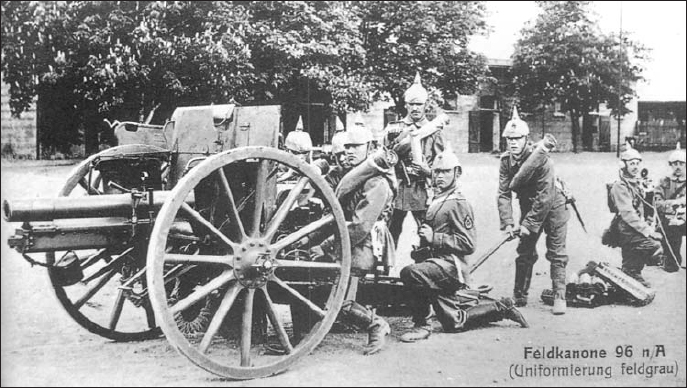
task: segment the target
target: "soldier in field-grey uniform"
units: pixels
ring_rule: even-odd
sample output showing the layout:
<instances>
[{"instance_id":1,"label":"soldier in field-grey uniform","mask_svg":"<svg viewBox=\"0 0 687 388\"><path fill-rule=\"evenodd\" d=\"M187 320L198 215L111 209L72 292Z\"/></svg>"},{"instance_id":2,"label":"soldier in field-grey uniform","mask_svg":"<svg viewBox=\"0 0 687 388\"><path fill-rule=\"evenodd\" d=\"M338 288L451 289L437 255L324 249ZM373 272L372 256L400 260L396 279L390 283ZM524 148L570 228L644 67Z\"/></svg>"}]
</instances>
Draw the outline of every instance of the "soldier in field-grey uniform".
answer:
<instances>
[{"instance_id":1,"label":"soldier in field-grey uniform","mask_svg":"<svg viewBox=\"0 0 687 388\"><path fill-rule=\"evenodd\" d=\"M434 159L444 148L444 143L441 130L420 141L424 163L413 162L411 153L399 154L399 162L396 166L396 176L399 181L399 189L394 201L394 210L390 221L389 229L397 247L399 237L402 231L403 222L408 212L412 212L414 218L418 225L422 223L427 209L428 191L427 181L431 176L430 168ZM418 73L413 84L403 95L408 113L406 117L399 121L389 123L385 129L385 146L390 149L394 149L401 141L410 135L411 131L420 128L429 122L425 115L429 93L422 87L420 77Z\"/></svg>"}]
</instances>

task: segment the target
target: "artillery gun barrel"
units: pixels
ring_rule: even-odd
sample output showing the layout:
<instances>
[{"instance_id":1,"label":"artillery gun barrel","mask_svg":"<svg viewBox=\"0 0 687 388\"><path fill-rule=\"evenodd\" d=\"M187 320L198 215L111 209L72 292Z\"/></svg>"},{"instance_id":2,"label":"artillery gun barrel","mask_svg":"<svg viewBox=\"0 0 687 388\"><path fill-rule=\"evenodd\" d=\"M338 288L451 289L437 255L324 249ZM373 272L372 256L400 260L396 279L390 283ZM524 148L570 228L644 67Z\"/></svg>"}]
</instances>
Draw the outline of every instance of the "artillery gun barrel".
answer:
<instances>
[{"instance_id":1,"label":"artillery gun barrel","mask_svg":"<svg viewBox=\"0 0 687 388\"><path fill-rule=\"evenodd\" d=\"M4 219L9 222L23 222L46 221L58 219L90 218L95 217L128 217L132 215L133 202L131 193L113 194L78 197L38 198L30 199L5 200L3 204ZM153 210L158 210L169 197L171 191L152 191L152 204ZM141 208L147 210L150 203L148 196L151 192L142 192L140 200ZM186 203L193 203L193 196L191 195L186 199Z\"/></svg>"}]
</instances>

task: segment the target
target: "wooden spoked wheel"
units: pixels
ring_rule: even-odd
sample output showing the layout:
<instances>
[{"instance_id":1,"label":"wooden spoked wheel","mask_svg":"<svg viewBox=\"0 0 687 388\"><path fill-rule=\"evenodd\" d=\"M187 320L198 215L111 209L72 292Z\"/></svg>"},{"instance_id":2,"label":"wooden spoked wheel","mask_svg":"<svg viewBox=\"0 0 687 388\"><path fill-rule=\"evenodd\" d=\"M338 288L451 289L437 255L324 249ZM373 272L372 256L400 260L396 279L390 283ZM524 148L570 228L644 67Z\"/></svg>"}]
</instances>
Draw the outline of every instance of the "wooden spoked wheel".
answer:
<instances>
[{"instance_id":1,"label":"wooden spoked wheel","mask_svg":"<svg viewBox=\"0 0 687 388\"><path fill-rule=\"evenodd\" d=\"M214 155L199 164L180 180L159 212L151 237L148 254L148 281L151 289L150 298L158 322L167 338L175 348L197 365L220 376L236 379L251 379L279 373L312 351L329 331L340 310L350 275L350 244L343 212L333 192L316 168L285 152L265 147L245 147ZM290 253L299 248L306 236L311 237L319 233L333 235L339 257L322 260L302 260ZM203 241L199 250L191 254L169 253L170 224L181 219L190 221L198 241ZM214 303L209 312L209 325L204 333L190 335L181 330L175 318L178 314ZM294 304L306 309L316 320L309 332L295 338L288 323L289 309ZM322 214L297 227L293 227L293 214L313 192L323 208ZM288 194L277 204L276 179L277 171L290 168L295 171L296 180ZM308 290L310 286L325 284L328 295L311 300ZM187 290L181 298L170 298L171 283L181 284ZM268 352L265 345L271 335L283 353Z\"/></svg>"},{"instance_id":2,"label":"wooden spoked wheel","mask_svg":"<svg viewBox=\"0 0 687 388\"><path fill-rule=\"evenodd\" d=\"M62 285L55 270L48 267L49 277L58 300L72 318L80 325L89 331L100 336L117 341L138 341L158 337L161 333L155 322L154 315L145 291L146 280L141 271L145 265L145 240L141 245L132 241L131 244L107 247L95 250L83 250L71 251L78 257L84 277L80 282L70 285ZM156 147L141 145L125 145L107 149L86 159L73 169L57 196L77 199L82 196L97 195L107 196L102 177L93 167L94 162L104 157L130 156L140 154L160 152L165 151ZM68 252L63 251L46 252L46 263L52 266ZM76 224L82 220L74 220Z\"/></svg>"}]
</instances>

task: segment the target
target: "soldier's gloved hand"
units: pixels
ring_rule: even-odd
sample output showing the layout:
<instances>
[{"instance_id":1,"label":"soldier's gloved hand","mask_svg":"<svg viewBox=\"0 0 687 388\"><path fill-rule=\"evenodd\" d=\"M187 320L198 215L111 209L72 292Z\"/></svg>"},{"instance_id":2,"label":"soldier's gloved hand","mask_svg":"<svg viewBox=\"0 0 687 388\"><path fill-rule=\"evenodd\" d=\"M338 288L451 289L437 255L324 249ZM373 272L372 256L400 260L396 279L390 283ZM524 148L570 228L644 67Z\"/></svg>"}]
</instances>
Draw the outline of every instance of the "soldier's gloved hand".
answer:
<instances>
[{"instance_id":1,"label":"soldier's gloved hand","mask_svg":"<svg viewBox=\"0 0 687 388\"><path fill-rule=\"evenodd\" d=\"M661 241L663 237L661 233L656 231L654 231L648 236L652 239L659 241Z\"/></svg>"},{"instance_id":2,"label":"soldier's gloved hand","mask_svg":"<svg viewBox=\"0 0 687 388\"><path fill-rule=\"evenodd\" d=\"M434 234L432 228L428 225L423 223L418 232L418 233L421 239L425 241L426 243L431 245L433 242L433 236Z\"/></svg>"}]
</instances>

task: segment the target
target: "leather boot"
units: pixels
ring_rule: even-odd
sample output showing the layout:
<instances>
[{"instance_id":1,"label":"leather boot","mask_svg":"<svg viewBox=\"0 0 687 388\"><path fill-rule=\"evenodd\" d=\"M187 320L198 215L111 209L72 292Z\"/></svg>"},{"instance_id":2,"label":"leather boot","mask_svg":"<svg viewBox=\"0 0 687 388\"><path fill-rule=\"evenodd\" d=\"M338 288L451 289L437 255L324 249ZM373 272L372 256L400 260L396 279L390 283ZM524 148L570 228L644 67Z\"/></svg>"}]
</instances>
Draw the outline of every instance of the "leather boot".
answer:
<instances>
[{"instance_id":1,"label":"leather boot","mask_svg":"<svg viewBox=\"0 0 687 388\"><path fill-rule=\"evenodd\" d=\"M360 328L368 331L368 343L364 352L365 355L375 354L383 348L386 340L386 336L390 334L390 326L384 319L376 315L372 311L352 300L344 301L341 313L342 318L354 325Z\"/></svg>"},{"instance_id":2,"label":"leather boot","mask_svg":"<svg viewBox=\"0 0 687 388\"><path fill-rule=\"evenodd\" d=\"M505 319L509 319L518 323L525 328L529 327L521 313L515 308L514 303L510 298L504 298L500 301L481 303L466 310L466 315L464 327L466 329Z\"/></svg>"},{"instance_id":3,"label":"leather boot","mask_svg":"<svg viewBox=\"0 0 687 388\"><path fill-rule=\"evenodd\" d=\"M567 308L566 295L566 270L565 266L559 263L551 263L550 270L551 272L552 288L554 295L554 299L552 311L554 315L560 315L565 314Z\"/></svg>"},{"instance_id":4,"label":"leather boot","mask_svg":"<svg viewBox=\"0 0 687 388\"><path fill-rule=\"evenodd\" d=\"M527 305L528 292L530 285L532 273L532 265L516 263L516 267L513 297L516 307L523 307Z\"/></svg>"},{"instance_id":5,"label":"leather boot","mask_svg":"<svg viewBox=\"0 0 687 388\"><path fill-rule=\"evenodd\" d=\"M503 309L503 313L504 319L508 319L517 323L521 325L522 328L528 328L529 326L524 317L520 311L516 309L514 302L511 298L502 298L497 304Z\"/></svg>"}]
</instances>

